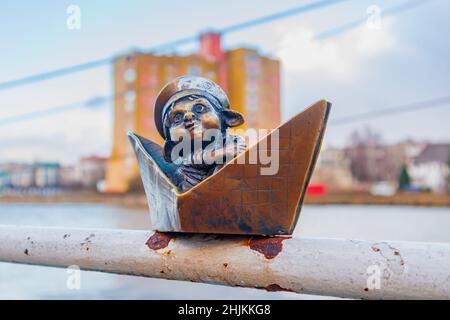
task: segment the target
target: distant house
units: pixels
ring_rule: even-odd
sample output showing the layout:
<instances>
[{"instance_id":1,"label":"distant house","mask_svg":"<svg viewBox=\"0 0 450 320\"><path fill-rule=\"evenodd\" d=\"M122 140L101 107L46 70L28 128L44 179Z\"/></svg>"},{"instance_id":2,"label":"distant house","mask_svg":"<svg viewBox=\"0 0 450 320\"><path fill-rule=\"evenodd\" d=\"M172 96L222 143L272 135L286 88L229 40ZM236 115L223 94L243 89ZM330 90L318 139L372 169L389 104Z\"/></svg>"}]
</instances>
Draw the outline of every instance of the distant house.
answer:
<instances>
[{"instance_id":1,"label":"distant house","mask_svg":"<svg viewBox=\"0 0 450 320\"><path fill-rule=\"evenodd\" d=\"M5 163L0 165L0 170L2 178L2 185L5 187L21 188L25 188L30 187L34 185L34 173L33 166L29 164L15 163Z\"/></svg>"},{"instance_id":2,"label":"distant house","mask_svg":"<svg viewBox=\"0 0 450 320\"><path fill-rule=\"evenodd\" d=\"M95 189L98 183L99 182L105 179L106 167L108 158L104 157L96 156L87 156L89 157L84 157L80 159L78 166L79 174L80 172L81 183L83 187Z\"/></svg>"},{"instance_id":3,"label":"distant house","mask_svg":"<svg viewBox=\"0 0 450 320\"><path fill-rule=\"evenodd\" d=\"M58 163L48 162L36 162L32 164L20 163L6 163L0 165L0 185L11 188L29 188L36 187L40 188L51 187L57 187L59 184L59 174L60 166Z\"/></svg>"},{"instance_id":4,"label":"distant house","mask_svg":"<svg viewBox=\"0 0 450 320\"><path fill-rule=\"evenodd\" d=\"M325 185L328 191L340 191L351 190L354 186L355 182L350 169L350 162L347 157L346 159L345 150L329 148L322 151L319 157L318 163L313 175L311 183L313 185Z\"/></svg>"},{"instance_id":5,"label":"distant house","mask_svg":"<svg viewBox=\"0 0 450 320\"><path fill-rule=\"evenodd\" d=\"M38 162L33 165L34 175L34 182L35 186L40 188L49 187L55 187L59 186L59 182L60 164L52 162Z\"/></svg>"},{"instance_id":6,"label":"distant house","mask_svg":"<svg viewBox=\"0 0 450 320\"><path fill-rule=\"evenodd\" d=\"M60 186L64 188L79 188L81 185L81 180L80 173L77 166L71 165L63 165L65 166L61 166L59 176Z\"/></svg>"},{"instance_id":7,"label":"distant house","mask_svg":"<svg viewBox=\"0 0 450 320\"><path fill-rule=\"evenodd\" d=\"M4 171L0 169L0 192L1 192L3 188L9 185L10 181L10 176L9 172L5 171Z\"/></svg>"},{"instance_id":8,"label":"distant house","mask_svg":"<svg viewBox=\"0 0 450 320\"><path fill-rule=\"evenodd\" d=\"M413 158L423 151L425 145L411 141L407 141L391 145L379 144L371 145L365 144L353 146L346 149L346 158L349 159L351 172L356 180L365 183L389 182L391 184L396 184L400 172L403 165L411 163Z\"/></svg>"},{"instance_id":9,"label":"distant house","mask_svg":"<svg viewBox=\"0 0 450 320\"><path fill-rule=\"evenodd\" d=\"M413 160L411 165L408 167L409 174L412 179L413 184L424 188L428 188L435 192L440 193L447 192L448 188L449 176L450 148L450 144L428 144Z\"/></svg>"}]
</instances>

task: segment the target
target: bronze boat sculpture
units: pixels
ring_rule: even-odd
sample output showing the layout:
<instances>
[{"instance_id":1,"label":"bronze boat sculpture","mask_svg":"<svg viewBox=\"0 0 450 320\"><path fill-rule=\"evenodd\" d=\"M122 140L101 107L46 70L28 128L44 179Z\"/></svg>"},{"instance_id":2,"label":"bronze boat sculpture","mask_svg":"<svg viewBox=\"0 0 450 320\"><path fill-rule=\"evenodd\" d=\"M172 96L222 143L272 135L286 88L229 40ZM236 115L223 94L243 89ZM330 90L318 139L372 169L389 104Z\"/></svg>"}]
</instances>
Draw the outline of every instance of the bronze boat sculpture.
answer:
<instances>
[{"instance_id":1,"label":"bronze boat sculpture","mask_svg":"<svg viewBox=\"0 0 450 320\"><path fill-rule=\"evenodd\" d=\"M204 179L184 190L180 185L180 177L177 170L177 165L166 159L163 147L134 133L130 132L128 136L137 158L150 212L152 228L157 231L170 232L269 235L291 235L298 221L306 191L317 160L324 134L331 106L329 102L323 100L314 104L274 130L254 145L247 148ZM268 165L260 162L252 163L248 160L259 147L278 155L278 170L270 175L264 175L261 170ZM174 93L187 89L186 84L172 88L168 91ZM162 90L159 96L167 95L167 88ZM188 88L197 86L189 81ZM272 139L276 133L278 140Z\"/></svg>"}]
</instances>

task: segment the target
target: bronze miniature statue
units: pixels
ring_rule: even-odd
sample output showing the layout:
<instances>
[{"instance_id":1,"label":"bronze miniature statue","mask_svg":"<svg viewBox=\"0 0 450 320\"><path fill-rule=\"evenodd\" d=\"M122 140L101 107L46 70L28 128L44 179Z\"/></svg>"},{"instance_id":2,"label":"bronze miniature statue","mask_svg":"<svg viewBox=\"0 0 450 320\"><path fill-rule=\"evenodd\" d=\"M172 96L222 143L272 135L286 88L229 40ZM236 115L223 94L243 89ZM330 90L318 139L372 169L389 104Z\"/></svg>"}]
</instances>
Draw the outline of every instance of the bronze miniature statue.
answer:
<instances>
[{"instance_id":1,"label":"bronze miniature statue","mask_svg":"<svg viewBox=\"0 0 450 320\"><path fill-rule=\"evenodd\" d=\"M200 77L185 76L175 79L165 86L158 95L155 105L154 117L157 130L165 140L163 147L134 133L129 132L129 138L137 157L141 176L149 206L153 230L184 232L274 235L291 235L299 217L303 201L320 149L331 105L325 100L319 101L259 140L247 149L243 138L229 133L228 128L238 126L244 122L242 115L230 108L227 96L220 87L211 81ZM261 160L260 150L269 152L272 156L276 155L276 170L266 174L267 163ZM255 153L257 161L251 162Z\"/></svg>"},{"instance_id":2,"label":"bronze miniature statue","mask_svg":"<svg viewBox=\"0 0 450 320\"><path fill-rule=\"evenodd\" d=\"M164 149L164 159L169 162L176 163L178 167L175 171L176 179L176 185L180 191L186 191L218 170L222 166L224 159L232 159L239 153L245 150L245 142L241 137L228 134L227 129L241 125L244 121L243 116L239 113L230 109L228 99L224 92L212 81L198 77L180 77L168 84L158 96L155 109L155 123L160 133L165 140ZM184 137L187 136L190 150L187 154L173 154L174 148L179 142L178 137ZM205 141L204 137L207 130L217 130L222 141ZM200 143L193 143L196 138Z\"/></svg>"}]
</instances>

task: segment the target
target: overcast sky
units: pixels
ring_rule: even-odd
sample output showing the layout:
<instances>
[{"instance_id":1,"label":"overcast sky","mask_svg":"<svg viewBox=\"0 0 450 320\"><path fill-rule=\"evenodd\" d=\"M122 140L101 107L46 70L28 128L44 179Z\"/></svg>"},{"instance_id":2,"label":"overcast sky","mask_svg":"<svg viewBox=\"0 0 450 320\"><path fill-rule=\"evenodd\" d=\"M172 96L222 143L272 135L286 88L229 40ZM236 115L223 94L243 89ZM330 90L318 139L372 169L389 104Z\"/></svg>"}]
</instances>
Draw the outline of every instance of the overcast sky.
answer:
<instances>
[{"instance_id":1,"label":"overcast sky","mask_svg":"<svg viewBox=\"0 0 450 320\"><path fill-rule=\"evenodd\" d=\"M227 35L222 40L226 49L242 46L253 47L282 61L282 117L286 120L318 99L325 98L333 102L330 124L336 119L356 114L450 95L450 18L450 0L431 0L424 4L393 16L382 15L388 8L405 3L409 0L350 0L342 3ZM87 1L22 1L3 1L0 5L0 82L96 59L109 57L132 48L149 47L175 39L193 35L205 29L218 28L316 1L231 0L225 1ZM108 155L111 149L112 125L112 106L93 109L82 109L8 125L0 125L0 162L7 161L57 160L67 163L75 162L80 156L91 154ZM112 93L111 70L108 66L93 70L0 92L0 118L79 101ZM396 115L339 126L329 126L324 145L344 146L353 130L368 126L382 134L384 140L390 143L410 138L437 142L450 141L450 104L438 108ZM381 8L381 23L379 28L370 28L364 23L359 27L325 40L317 40L316 35L343 24L368 17L367 10L372 4ZM66 9L73 3L81 8L81 30L69 30L66 25L67 16ZM196 49L194 44L180 48L181 53Z\"/></svg>"}]
</instances>

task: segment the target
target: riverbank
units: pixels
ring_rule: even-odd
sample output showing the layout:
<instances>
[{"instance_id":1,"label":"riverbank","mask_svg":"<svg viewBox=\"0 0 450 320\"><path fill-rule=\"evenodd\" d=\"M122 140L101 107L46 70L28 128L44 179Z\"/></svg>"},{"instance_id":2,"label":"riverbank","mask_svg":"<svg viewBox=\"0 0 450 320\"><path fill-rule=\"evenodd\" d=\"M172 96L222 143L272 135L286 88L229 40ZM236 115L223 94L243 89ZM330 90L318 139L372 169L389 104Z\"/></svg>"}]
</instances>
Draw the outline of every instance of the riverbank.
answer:
<instances>
[{"instance_id":1,"label":"riverbank","mask_svg":"<svg viewBox=\"0 0 450 320\"><path fill-rule=\"evenodd\" d=\"M0 203L75 203L98 204L103 204L118 205L132 207L146 207L147 205L145 195L137 194L103 194L92 192L76 192L72 193L44 196L39 196L35 195L29 196L20 196L16 195L12 196L4 196L0 197Z\"/></svg>"},{"instance_id":2,"label":"riverbank","mask_svg":"<svg viewBox=\"0 0 450 320\"><path fill-rule=\"evenodd\" d=\"M305 199L305 203L319 205L339 204L354 205L396 205L417 206L450 207L450 195L441 195L428 193L408 194L396 194L392 196L376 196L368 194L349 193L347 194L331 194L320 197L309 197Z\"/></svg>"},{"instance_id":3,"label":"riverbank","mask_svg":"<svg viewBox=\"0 0 450 320\"><path fill-rule=\"evenodd\" d=\"M395 205L418 206L450 207L450 196L427 193L413 194L398 194L391 196L374 196L369 194L349 193L341 193L339 194L329 194L322 196L307 196L305 199L305 204L320 205L332 205L336 204L357 205ZM142 208L146 208L147 204L144 194L104 194L81 192L48 196L0 196L0 202L5 203L104 203L123 206Z\"/></svg>"}]
</instances>

